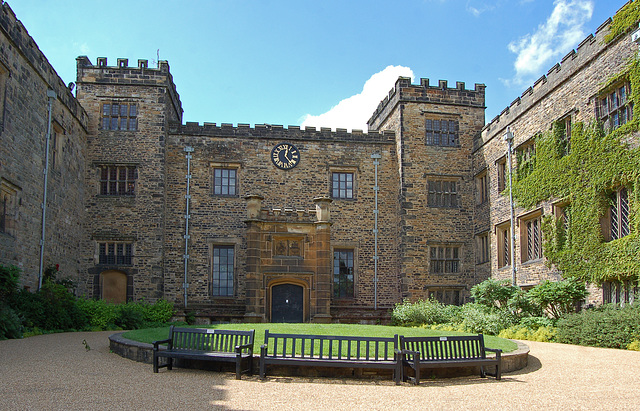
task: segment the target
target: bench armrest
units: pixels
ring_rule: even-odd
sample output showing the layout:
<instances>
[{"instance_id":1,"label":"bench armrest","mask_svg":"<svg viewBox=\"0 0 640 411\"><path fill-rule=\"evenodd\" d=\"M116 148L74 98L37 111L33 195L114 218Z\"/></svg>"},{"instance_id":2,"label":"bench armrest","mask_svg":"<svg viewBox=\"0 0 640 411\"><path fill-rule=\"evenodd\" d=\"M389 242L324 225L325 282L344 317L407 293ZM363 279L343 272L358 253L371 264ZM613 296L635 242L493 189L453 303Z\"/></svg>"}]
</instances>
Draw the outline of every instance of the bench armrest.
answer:
<instances>
[{"instance_id":1,"label":"bench armrest","mask_svg":"<svg viewBox=\"0 0 640 411\"><path fill-rule=\"evenodd\" d=\"M161 340L155 341L151 344L153 344L153 351L158 351L159 349L159 345L162 344L167 344L169 349L171 348L171 339L164 339L166 340Z\"/></svg>"},{"instance_id":2,"label":"bench armrest","mask_svg":"<svg viewBox=\"0 0 640 411\"><path fill-rule=\"evenodd\" d=\"M235 346L235 350L236 354L240 354L243 349L249 349L249 354L252 354L253 352L253 343L246 343L248 344L239 345Z\"/></svg>"},{"instance_id":3,"label":"bench armrest","mask_svg":"<svg viewBox=\"0 0 640 411\"><path fill-rule=\"evenodd\" d=\"M499 359L501 358L502 349L494 349L485 347L485 351L492 352L496 354L496 358Z\"/></svg>"},{"instance_id":4,"label":"bench armrest","mask_svg":"<svg viewBox=\"0 0 640 411\"><path fill-rule=\"evenodd\" d=\"M414 358L418 357L419 359L419 352L405 349L406 350L401 350L401 355L406 356L406 355L411 356L415 357Z\"/></svg>"}]
</instances>

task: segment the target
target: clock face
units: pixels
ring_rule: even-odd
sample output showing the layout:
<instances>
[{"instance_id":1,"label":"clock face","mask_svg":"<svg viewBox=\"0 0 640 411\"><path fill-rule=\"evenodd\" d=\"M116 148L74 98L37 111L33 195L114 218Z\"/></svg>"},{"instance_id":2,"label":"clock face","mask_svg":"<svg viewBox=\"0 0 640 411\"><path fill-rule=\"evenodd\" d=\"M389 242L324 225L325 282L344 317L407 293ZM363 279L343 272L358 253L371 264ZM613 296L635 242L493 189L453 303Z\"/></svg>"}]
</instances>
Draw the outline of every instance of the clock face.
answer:
<instances>
[{"instance_id":1,"label":"clock face","mask_svg":"<svg viewBox=\"0 0 640 411\"><path fill-rule=\"evenodd\" d=\"M289 143L284 142L276 145L273 149L271 153L271 159L273 163L276 167L280 169L287 170L294 168L300 161L300 153L298 149L293 145Z\"/></svg>"}]
</instances>

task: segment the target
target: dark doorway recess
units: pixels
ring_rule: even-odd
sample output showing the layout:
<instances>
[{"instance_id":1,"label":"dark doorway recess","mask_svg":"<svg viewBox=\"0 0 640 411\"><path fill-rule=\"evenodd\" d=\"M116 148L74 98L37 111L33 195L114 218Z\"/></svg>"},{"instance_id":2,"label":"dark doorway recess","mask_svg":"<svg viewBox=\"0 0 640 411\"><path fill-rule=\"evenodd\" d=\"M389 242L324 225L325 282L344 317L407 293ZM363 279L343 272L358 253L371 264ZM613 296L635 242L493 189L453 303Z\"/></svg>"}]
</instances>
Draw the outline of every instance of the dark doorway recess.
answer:
<instances>
[{"instance_id":1,"label":"dark doorway recess","mask_svg":"<svg viewBox=\"0 0 640 411\"><path fill-rule=\"evenodd\" d=\"M272 287L272 299L271 322L278 323L299 323L303 322L303 309L304 305L303 288L302 286L291 284L280 284Z\"/></svg>"}]
</instances>

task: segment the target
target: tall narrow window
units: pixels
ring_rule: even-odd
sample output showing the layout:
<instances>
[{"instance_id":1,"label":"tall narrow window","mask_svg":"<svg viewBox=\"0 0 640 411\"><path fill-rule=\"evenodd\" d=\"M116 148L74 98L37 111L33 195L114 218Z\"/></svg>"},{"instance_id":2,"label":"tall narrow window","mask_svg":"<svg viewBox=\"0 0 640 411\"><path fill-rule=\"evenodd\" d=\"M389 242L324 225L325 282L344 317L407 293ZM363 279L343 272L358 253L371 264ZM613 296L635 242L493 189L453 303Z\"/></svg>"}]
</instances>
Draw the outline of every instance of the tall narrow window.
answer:
<instances>
[{"instance_id":1,"label":"tall narrow window","mask_svg":"<svg viewBox=\"0 0 640 411\"><path fill-rule=\"evenodd\" d=\"M476 263L481 264L490 261L489 233L484 233L480 234L476 237Z\"/></svg>"},{"instance_id":2,"label":"tall narrow window","mask_svg":"<svg viewBox=\"0 0 640 411\"><path fill-rule=\"evenodd\" d=\"M497 227L496 232L497 232L498 268L502 268L511 264L511 254L510 225L508 222Z\"/></svg>"},{"instance_id":3,"label":"tall narrow window","mask_svg":"<svg viewBox=\"0 0 640 411\"><path fill-rule=\"evenodd\" d=\"M336 199L354 199L354 174L345 172L332 172L332 197Z\"/></svg>"},{"instance_id":4,"label":"tall narrow window","mask_svg":"<svg viewBox=\"0 0 640 411\"><path fill-rule=\"evenodd\" d=\"M520 237L522 242L521 247L521 261L524 262L530 261L542 258L542 242L540 224L541 226L541 220L540 213L536 211L536 216L521 220L520 225L521 235Z\"/></svg>"},{"instance_id":5,"label":"tall narrow window","mask_svg":"<svg viewBox=\"0 0 640 411\"><path fill-rule=\"evenodd\" d=\"M137 131L137 104L115 103L103 104L102 109L102 122L101 129L104 130L133 131Z\"/></svg>"},{"instance_id":6,"label":"tall narrow window","mask_svg":"<svg viewBox=\"0 0 640 411\"><path fill-rule=\"evenodd\" d=\"M237 192L237 170L233 168L213 168L213 195L230 196L235 196Z\"/></svg>"},{"instance_id":7,"label":"tall narrow window","mask_svg":"<svg viewBox=\"0 0 640 411\"><path fill-rule=\"evenodd\" d=\"M459 255L460 247L456 246L430 246L430 272L435 274L454 273L458 273L460 268L460 259Z\"/></svg>"},{"instance_id":8,"label":"tall narrow window","mask_svg":"<svg viewBox=\"0 0 640 411\"><path fill-rule=\"evenodd\" d=\"M116 196L121 195L134 195L137 176L137 170L135 166L104 165L100 167L100 194Z\"/></svg>"},{"instance_id":9,"label":"tall narrow window","mask_svg":"<svg viewBox=\"0 0 640 411\"><path fill-rule=\"evenodd\" d=\"M610 212L610 239L615 240L626 236L630 233L629 220L629 202L628 193L626 188L623 188L611 194L610 199L611 203Z\"/></svg>"},{"instance_id":10,"label":"tall narrow window","mask_svg":"<svg viewBox=\"0 0 640 411\"><path fill-rule=\"evenodd\" d=\"M458 207L458 200L457 183L456 181L440 180L430 180L428 183L428 207L435 207L454 208Z\"/></svg>"},{"instance_id":11,"label":"tall narrow window","mask_svg":"<svg viewBox=\"0 0 640 411\"><path fill-rule=\"evenodd\" d=\"M347 249L334 250L333 263L333 292L334 298L354 298L354 251Z\"/></svg>"},{"instance_id":12,"label":"tall narrow window","mask_svg":"<svg viewBox=\"0 0 640 411\"><path fill-rule=\"evenodd\" d=\"M234 255L234 246L213 246L212 250L211 279L211 296L234 296L234 264L235 260Z\"/></svg>"},{"instance_id":13,"label":"tall narrow window","mask_svg":"<svg viewBox=\"0 0 640 411\"><path fill-rule=\"evenodd\" d=\"M487 202L489 198L489 176L486 170L476 176L476 199L477 204L483 204Z\"/></svg>"},{"instance_id":14,"label":"tall narrow window","mask_svg":"<svg viewBox=\"0 0 640 411\"><path fill-rule=\"evenodd\" d=\"M497 184L498 192L500 193L505 190L506 186L506 178L508 177L506 165L506 157L503 157L496 162L497 170Z\"/></svg>"},{"instance_id":15,"label":"tall narrow window","mask_svg":"<svg viewBox=\"0 0 640 411\"><path fill-rule=\"evenodd\" d=\"M0 181L0 233L4 233L15 237L17 229L18 213L18 194L21 189L3 178Z\"/></svg>"}]
</instances>

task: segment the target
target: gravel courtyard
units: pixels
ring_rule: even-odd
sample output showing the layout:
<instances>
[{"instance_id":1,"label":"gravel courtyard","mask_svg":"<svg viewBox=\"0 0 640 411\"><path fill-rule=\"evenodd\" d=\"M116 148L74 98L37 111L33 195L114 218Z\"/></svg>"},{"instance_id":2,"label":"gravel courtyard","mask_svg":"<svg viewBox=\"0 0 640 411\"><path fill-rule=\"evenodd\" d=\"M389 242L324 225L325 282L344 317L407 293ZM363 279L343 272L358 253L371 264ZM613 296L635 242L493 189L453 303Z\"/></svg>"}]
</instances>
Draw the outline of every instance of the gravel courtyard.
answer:
<instances>
[{"instance_id":1,"label":"gravel courtyard","mask_svg":"<svg viewBox=\"0 0 640 411\"><path fill-rule=\"evenodd\" d=\"M171 371L152 372L152 366L122 358L109 352L108 337L112 332L47 334L20 340L0 341L0 410L123 410L180 409L197 410L206 409L239 410L389 409L554 409L561 410L598 409L638 409L640 402L640 352L583 347L548 343L526 342L531 348L528 368L504 375L500 382L491 378L465 377L424 381L419 388L408 384L397 386L391 381L369 380L272 377L263 382L253 375L236 382L234 374L175 368ZM84 342L91 348L86 350Z\"/></svg>"}]
</instances>

